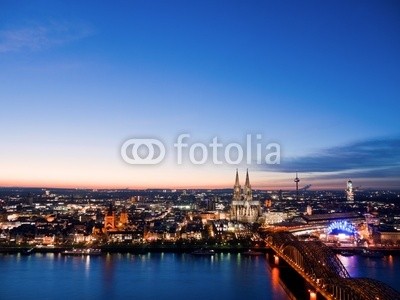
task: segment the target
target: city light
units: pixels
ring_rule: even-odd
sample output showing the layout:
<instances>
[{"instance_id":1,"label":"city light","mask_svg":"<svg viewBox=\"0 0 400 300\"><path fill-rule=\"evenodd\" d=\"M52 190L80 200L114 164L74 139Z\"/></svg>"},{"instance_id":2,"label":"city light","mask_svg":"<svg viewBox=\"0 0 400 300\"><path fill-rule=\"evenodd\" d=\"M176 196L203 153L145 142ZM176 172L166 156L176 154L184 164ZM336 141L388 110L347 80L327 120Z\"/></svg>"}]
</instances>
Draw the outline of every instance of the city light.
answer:
<instances>
[{"instance_id":1,"label":"city light","mask_svg":"<svg viewBox=\"0 0 400 300\"><path fill-rule=\"evenodd\" d=\"M213 300L232 299L389 300L400 299L400 92L400 1L220 1L92 1L0 1L0 137L0 300L27 299L138 299L208 299Z\"/></svg>"},{"instance_id":2,"label":"city light","mask_svg":"<svg viewBox=\"0 0 400 300\"><path fill-rule=\"evenodd\" d=\"M355 235L357 232L356 228L351 224L346 221L336 221L334 222L328 226L327 231L328 234L334 234L351 235Z\"/></svg>"}]
</instances>

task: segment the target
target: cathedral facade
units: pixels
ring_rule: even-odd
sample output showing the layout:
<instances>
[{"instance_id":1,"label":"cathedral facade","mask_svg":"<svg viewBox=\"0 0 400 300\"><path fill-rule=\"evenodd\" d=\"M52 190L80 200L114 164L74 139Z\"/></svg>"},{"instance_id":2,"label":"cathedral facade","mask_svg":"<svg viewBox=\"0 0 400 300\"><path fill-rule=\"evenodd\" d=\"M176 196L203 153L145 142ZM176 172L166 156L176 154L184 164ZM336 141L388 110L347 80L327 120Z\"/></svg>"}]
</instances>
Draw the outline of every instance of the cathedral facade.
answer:
<instances>
[{"instance_id":1,"label":"cathedral facade","mask_svg":"<svg viewBox=\"0 0 400 300\"><path fill-rule=\"evenodd\" d=\"M256 200L253 200L252 191L249 179L248 170L246 173L246 181L244 187L242 191L239 181L238 171L236 171L236 176L234 188L233 193L233 197L231 205L231 220L238 221L246 223L253 223L257 221L261 214L261 209L260 202Z\"/></svg>"},{"instance_id":2,"label":"cathedral facade","mask_svg":"<svg viewBox=\"0 0 400 300\"><path fill-rule=\"evenodd\" d=\"M110 203L109 208L104 218L104 230L105 232L115 230L116 226L115 213L113 208L112 203Z\"/></svg>"},{"instance_id":3,"label":"cathedral facade","mask_svg":"<svg viewBox=\"0 0 400 300\"><path fill-rule=\"evenodd\" d=\"M114 208L111 202L109 206L109 207L104 217L104 223L103 232L106 233L111 231L124 230L126 229L129 224L128 214L125 208L123 208L122 212L117 216L116 216Z\"/></svg>"}]
</instances>

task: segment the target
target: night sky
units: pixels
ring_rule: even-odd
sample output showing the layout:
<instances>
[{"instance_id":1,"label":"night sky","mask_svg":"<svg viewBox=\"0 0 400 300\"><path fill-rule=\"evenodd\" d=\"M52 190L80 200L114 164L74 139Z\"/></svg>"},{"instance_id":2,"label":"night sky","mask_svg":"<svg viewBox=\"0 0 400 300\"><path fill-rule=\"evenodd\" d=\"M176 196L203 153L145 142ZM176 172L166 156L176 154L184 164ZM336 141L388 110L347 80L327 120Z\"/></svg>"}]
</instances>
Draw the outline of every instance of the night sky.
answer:
<instances>
[{"instance_id":1,"label":"night sky","mask_svg":"<svg viewBox=\"0 0 400 300\"><path fill-rule=\"evenodd\" d=\"M301 178L300 186L312 183L312 189L343 188L350 177L356 186L367 188L400 188L400 3L396 1L104 1L0 1L0 138L0 186L92 187L145 188L230 187L234 182L235 169L239 168L242 184L248 167L253 187L271 189L292 188L296 170ZM181 133L191 134L186 141L189 145L198 142L209 144L215 136L225 145L231 142L244 144L247 134L261 134L263 145L272 142L281 145L281 163L277 165L262 165L242 163L238 165L208 163L204 165L176 164L173 145ZM166 159L160 165L140 166L126 164L120 157L120 147L127 138L159 138L167 147Z\"/></svg>"}]
</instances>

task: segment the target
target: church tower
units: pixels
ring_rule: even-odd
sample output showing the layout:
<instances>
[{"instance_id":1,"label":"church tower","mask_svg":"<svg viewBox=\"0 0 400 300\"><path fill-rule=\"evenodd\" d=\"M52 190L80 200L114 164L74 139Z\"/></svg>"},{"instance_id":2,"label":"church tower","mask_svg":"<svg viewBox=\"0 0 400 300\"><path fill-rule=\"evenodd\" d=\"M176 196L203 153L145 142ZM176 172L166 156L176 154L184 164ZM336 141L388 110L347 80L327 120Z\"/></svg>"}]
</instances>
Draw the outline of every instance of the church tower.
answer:
<instances>
[{"instance_id":1,"label":"church tower","mask_svg":"<svg viewBox=\"0 0 400 300\"><path fill-rule=\"evenodd\" d=\"M247 168L246 175L246 180L243 193L244 195L244 200L247 201L252 201L253 197L252 196L252 191L249 179L248 169Z\"/></svg>"},{"instance_id":2,"label":"church tower","mask_svg":"<svg viewBox=\"0 0 400 300\"><path fill-rule=\"evenodd\" d=\"M110 203L109 208L105 216L104 221L104 229L106 232L115 229L115 212L114 212L112 203Z\"/></svg>"},{"instance_id":3,"label":"church tower","mask_svg":"<svg viewBox=\"0 0 400 300\"><path fill-rule=\"evenodd\" d=\"M238 201L242 200L241 199L241 187L239 181L238 169L236 169L236 176L235 183L234 187L233 200Z\"/></svg>"}]
</instances>

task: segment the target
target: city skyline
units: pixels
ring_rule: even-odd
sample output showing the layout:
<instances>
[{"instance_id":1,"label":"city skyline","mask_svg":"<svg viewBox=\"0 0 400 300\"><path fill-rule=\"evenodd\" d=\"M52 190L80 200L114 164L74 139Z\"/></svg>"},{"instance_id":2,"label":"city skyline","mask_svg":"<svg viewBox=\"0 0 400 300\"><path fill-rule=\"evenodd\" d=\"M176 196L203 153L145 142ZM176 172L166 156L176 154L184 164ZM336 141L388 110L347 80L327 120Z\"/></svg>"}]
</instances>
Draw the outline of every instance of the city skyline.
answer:
<instances>
[{"instance_id":1,"label":"city skyline","mask_svg":"<svg viewBox=\"0 0 400 300\"><path fill-rule=\"evenodd\" d=\"M250 5L239 2L207 1L188 3L183 1L142 3L138 2L113 4L112 8L105 4L92 1L76 4L48 1L20 4L4 1L1 5L0 41L1 99L0 123L2 130L0 186L94 188L231 188L236 167L242 179L245 169L249 168L253 189L293 189L296 170L301 180L299 188L311 184L311 189L345 189L347 180L351 179L355 187L391 189L400 189L400 121L399 117L400 17L396 1L373 2L321 3L317 1L275 3L255 2ZM215 136L225 143L236 142L244 144L247 134L262 134L264 143L275 142L281 146L281 163L277 165L212 165L175 164L174 155L168 155L163 163L153 166L134 166L126 164L120 157L120 147L127 138L141 137L161 139L170 149L182 131L191 134L190 143L200 142L209 144Z\"/></svg>"}]
</instances>

